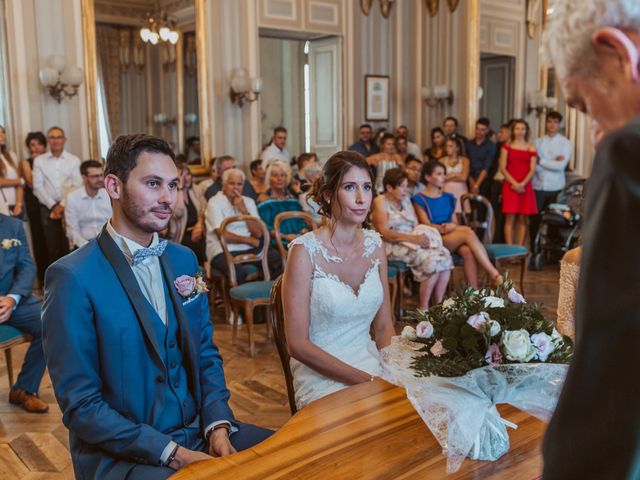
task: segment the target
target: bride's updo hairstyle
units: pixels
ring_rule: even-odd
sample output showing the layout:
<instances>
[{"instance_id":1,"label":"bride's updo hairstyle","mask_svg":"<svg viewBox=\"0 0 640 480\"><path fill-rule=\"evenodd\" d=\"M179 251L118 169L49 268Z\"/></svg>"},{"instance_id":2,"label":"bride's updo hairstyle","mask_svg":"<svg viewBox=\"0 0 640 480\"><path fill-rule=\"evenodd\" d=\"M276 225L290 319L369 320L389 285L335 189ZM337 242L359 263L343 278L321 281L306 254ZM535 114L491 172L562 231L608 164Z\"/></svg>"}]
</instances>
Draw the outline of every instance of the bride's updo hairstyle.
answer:
<instances>
[{"instance_id":1,"label":"bride's updo hairstyle","mask_svg":"<svg viewBox=\"0 0 640 480\"><path fill-rule=\"evenodd\" d=\"M315 181L310 191L309 196L319 207L319 214L331 219L332 215L332 211L331 202L337 202L337 194L346 173L354 167L363 169L369 174L372 184L375 180L372 171L370 167L363 156L356 152L350 151L340 151L331 156L325 164L323 168L322 176Z\"/></svg>"}]
</instances>

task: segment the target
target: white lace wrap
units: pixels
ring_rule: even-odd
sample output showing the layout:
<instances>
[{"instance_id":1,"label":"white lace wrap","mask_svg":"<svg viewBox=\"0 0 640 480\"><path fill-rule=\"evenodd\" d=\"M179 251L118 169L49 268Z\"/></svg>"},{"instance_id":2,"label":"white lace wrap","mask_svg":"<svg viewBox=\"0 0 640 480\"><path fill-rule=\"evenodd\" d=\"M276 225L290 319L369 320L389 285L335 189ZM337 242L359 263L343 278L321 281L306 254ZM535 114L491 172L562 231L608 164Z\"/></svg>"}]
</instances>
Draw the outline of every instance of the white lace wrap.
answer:
<instances>
[{"instance_id":1,"label":"white lace wrap","mask_svg":"<svg viewBox=\"0 0 640 480\"><path fill-rule=\"evenodd\" d=\"M405 388L409 400L442 447L447 459L447 473L458 471L466 456L478 460L496 460L509 450L509 437L505 426L517 427L500 417L495 405L505 403L547 422L553 413L567 371L568 365L535 363L492 366L475 369L460 377L416 377L411 367L413 356L424 354L415 350L423 345L413 343L401 337L393 337L391 345L381 351L382 375L385 380Z\"/></svg>"}]
</instances>

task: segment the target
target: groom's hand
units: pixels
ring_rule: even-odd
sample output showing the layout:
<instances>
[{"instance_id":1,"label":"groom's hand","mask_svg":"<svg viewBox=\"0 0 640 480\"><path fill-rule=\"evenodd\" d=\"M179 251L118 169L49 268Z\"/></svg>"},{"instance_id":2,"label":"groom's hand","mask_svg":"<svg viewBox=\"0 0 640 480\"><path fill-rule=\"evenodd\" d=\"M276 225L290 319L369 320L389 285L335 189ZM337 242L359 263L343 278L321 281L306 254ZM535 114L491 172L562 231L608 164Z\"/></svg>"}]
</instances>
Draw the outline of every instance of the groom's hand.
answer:
<instances>
[{"instance_id":1,"label":"groom's hand","mask_svg":"<svg viewBox=\"0 0 640 480\"><path fill-rule=\"evenodd\" d=\"M209 454L214 457L219 457L229 455L236 452L229 439L228 432L225 428L216 428L211 434L209 438Z\"/></svg>"},{"instance_id":2,"label":"groom's hand","mask_svg":"<svg viewBox=\"0 0 640 480\"><path fill-rule=\"evenodd\" d=\"M176 452L174 460L168 465L171 469L175 470L179 470L185 466L198 461L207 460L211 458L210 456L203 452L190 450L180 446Z\"/></svg>"}]
</instances>

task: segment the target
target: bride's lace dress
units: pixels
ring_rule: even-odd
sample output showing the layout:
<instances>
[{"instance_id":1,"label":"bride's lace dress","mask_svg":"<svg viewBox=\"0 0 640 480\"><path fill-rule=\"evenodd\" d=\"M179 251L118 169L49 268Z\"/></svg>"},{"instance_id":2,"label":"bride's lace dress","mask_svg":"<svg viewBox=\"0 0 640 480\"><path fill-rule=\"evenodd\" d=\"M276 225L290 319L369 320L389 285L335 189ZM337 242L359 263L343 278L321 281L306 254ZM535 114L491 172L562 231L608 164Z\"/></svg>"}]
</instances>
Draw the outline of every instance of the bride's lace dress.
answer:
<instances>
[{"instance_id":1,"label":"bride's lace dress","mask_svg":"<svg viewBox=\"0 0 640 480\"><path fill-rule=\"evenodd\" d=\"M383 300L383 290L379 273L379 259L369 259L376 248L383 244L379 233L369 230L363 230L364 236L363 258L368 260L370 265L357 291L343 281L337 276L328 272L332 263L342 262L342 258L331 255L312 231L294 240L289 246L302 245L309 255L313 268L313 276L311 286L309 313L309 334L311 342L347 364L373 375L378 375L380 371L378 350L370 335L370 326ZM292 358L290 364L292 370L296 401L298 408L347 386L343 383L330 379Z\"/></svg>"}]
</instances>

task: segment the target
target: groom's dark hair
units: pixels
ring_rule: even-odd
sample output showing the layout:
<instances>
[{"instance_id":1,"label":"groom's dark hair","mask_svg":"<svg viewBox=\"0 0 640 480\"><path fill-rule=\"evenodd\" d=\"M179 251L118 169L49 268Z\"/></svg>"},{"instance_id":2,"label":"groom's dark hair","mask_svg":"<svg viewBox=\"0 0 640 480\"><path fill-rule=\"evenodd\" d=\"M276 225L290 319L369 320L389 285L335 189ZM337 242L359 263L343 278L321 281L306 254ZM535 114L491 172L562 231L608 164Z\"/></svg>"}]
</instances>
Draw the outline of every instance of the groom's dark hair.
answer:
<instances>
[{"instance_id":1,"label":"groom's dark hair","mask_svg":"<svg viewBox=\"0 0 640 480\"><path fill-rule=\"evenodd\" d=\"M130 135L122 135L118 136L110 147L107 154L105 172L105 176L112 174L119 178L125 184L130 173L136 166L139 155L144 152L157 153L168 155L175 161L175 155L169 145L165 140L151 135L143 134L134 134Z\"/></svg>"}]
</instances>

